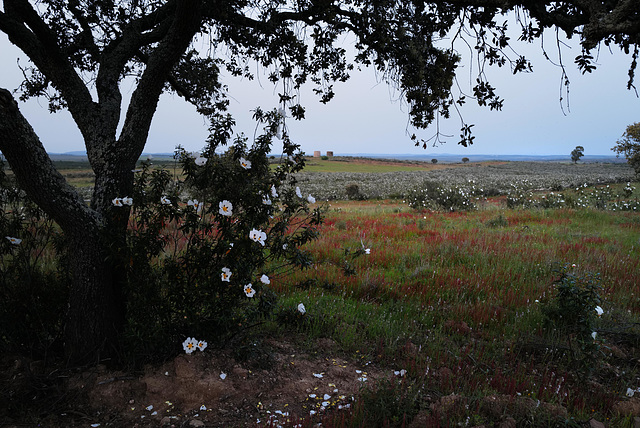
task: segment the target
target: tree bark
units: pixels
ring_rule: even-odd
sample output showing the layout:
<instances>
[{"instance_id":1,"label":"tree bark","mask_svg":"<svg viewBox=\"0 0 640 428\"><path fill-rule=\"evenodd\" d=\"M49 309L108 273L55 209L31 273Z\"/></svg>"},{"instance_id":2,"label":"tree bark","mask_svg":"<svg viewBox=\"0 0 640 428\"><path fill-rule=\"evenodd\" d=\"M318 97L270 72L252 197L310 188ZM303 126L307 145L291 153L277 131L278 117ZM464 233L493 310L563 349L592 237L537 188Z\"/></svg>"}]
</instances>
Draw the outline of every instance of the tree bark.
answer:
<instances>
[{"instance_id":1,"label":"tree bark","mask_svg":"<svg viewBox=\"0 0 640 428\"><path fill-rule=\"evenodd\" d=\"M119 284L114 277L114 268L111 264L106 243L109 234L105 233L103 216L86 205L77 191L71 187L56 169L35 132L20 112L17 104L9 92L0 88L0 149L8 161L20 186L62 229L68 241L71 255L73 282L71 286L64 333L65 351L71 363L94 363L102 358L114 356L117 350L118 338L124 325L124 302L121 296Z\"/></svg>"}]
</instances>

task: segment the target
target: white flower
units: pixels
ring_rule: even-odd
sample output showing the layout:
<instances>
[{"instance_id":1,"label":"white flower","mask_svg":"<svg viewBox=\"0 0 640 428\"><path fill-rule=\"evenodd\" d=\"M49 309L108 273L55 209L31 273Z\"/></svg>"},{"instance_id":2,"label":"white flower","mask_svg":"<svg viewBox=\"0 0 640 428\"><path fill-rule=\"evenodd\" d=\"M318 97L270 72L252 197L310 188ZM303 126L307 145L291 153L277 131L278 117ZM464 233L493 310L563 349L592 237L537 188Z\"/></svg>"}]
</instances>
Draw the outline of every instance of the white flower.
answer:
<instances>
[{"instance_id":1,"label":"white flower","mask_svg":"<svg viewBox=\"0 0 640 428\"><path fill-rule=\"evenodd\" d=\"M313 376L317 378L323 378L323 373L314 373Z\"/></svg>"},{"instance_id":2,"label":"white flower","mask_svg":"<svg viewBox=\"0 0 640 428\"><path fill-rule=\"evenodd\" d=\"M295 192L298 197L301 198L303 197L301 191L299 187L296 187L296 188Z\"/></svg>"},{"instance_id":3,"label":"white flower","mask_svg":"<svg viewBox=\"0 0 640 428\"><path fill-rule=\"evenodd\" d=\"M272 205L272 202L270 198L268 197L263 197L262 202L265 205Z\"/></svg>"},{"instance_id":4,"label":"white flower","mask_svg":"<svg viewBox=\"0 0 640 428\"><path fill-rule=\"evenodd\" d=\"M204 405L201 405L200 410L201 411L206 411L207 409L208 408Z\"/></svg>"},{"instance_id":5,"label":"white flower","mask_svg":"<svg viewBox=\"0 0 640 428\"><path fill-rule=\"evenodd\" d=\"M288 246L289 245L285 243L285 244L282 245L282 249L285 250L287 250Z\"/></svg>"},{"instance_id":6,"label":"white flower","mask_svg":"<svg viewBox=\"0 0 640 428\"><path fill-rule=\"evenodd\" d=\"M225 267L222 268L221 280L226 282L230 282L230 277L232 274L231 270L229 268Z\"/></svg>"},{"instance_id":7,"label":"white flower","mask_svg":"<svg viewBox=\"0 0 640 428\"><path fill-rule=\"evenodd\" d=\"M265 246L265 242L267 238L267 236L265 232L260 231L258 238L258 242L263 246Z\"/></svg>"},{"instance_id":8,"label":"white flower","mask_svg":"<svg viewBox=\"0 0 640 428\"><path fill-rule=\"evenodd\" d=\"M632 397L634 396L634 392L635 392L632 388L628 388L626 394L628 397Z\"/></svg>"},{"instance_id":9,"label":"white flower","mask_svg":"<svg viewBox=\"0 0 640 428\"><path fill-rule=\"evenodd\" d=\"M312 204L316 203L316 199L311 195L309 194L307 198L308 202Z\"/></svg>"},{"instance_id":10,"label":"white flower","mask_svg":"<svg viewBox=\"0 0 640 428\"><path fill-rule=\"evenodd\" d=\"M322 404L323 407L328 407L330 403L327 401L323 401Z\"/></svg>"},{"instance_id":11,"label":"white flower","mask_svg":"<svg viewBox=\"0 0 640 428\"><path fill-rule=\"evenodd\" d=\"M600 306L596 306L595 310L596 312L599 317L602 316L603 312L604 312L602 308Z\"/></svg>"},{"instance_id":12,"label":"white flower","mask_svg":"<svg viewBox=\"0 0 640 428\"><path fill-rule=\"evenodd\" d=\"M278 196L278 195L275 185L272 185L271 189L271 193L272 197L277 198Z\"/></svg>"},{"instance_id":13,"label":"white flower","mask_svg":"<svg viewBox=\"0 0 640 428\"><path fill-rule=\"evenodd\" d=\"M365 248L364 250L365 254L368 254L366 255L370 254L370 251L372 251L368 248Z\"/></svg>"},{"instance_id":14,"label":"white flower","mask_svg":"<svg viewBox=\"0 0 640 428\"><path fill-rule=\"evenodd\" d=\"M246 296L250 298L254 296L255 295L255 291L253 288L251 283L250 283L244 286L244 292Z\"/></svg>"},{"instance_id":15,"label":"white flower","mask_svg":"<svg viewBox=\"0 0 640 428\"><path fill-rule=\"evenodd\" d=\"M220 377L223 381L227 376L227 374L222 372L221 371Z\"/></svg>"},{"instance_id":16,"label":"white flower","mask_svg":"<svg viewBox=\"0 0 640 428\"><path fill-rule=\"evenodd\" d=\"M266 233L260 230L254 229L252 229L249 234L250 239L261 244L263 246L265 246L265 241L267 237Z\"/></svg>"},{"instance_id":17,"label":"white flower","mask_svg":"<svg viewBox=\"0 0 640 428\"><path fill-rule=\"evenodd\" d=\"M325 402L326 400L330 400L331 396L328 394L324 394L323 400L324 398Z\"/></svg>"},{"instance_id":18,"label":"white flower","mask_svg":"<svg viewBox=\"0 0 640 428\"><path fill-rule=\"evenodd\" d=\"M270 280L268 276L265 274L263 274L260 279L260 281L264 284L270 284Z\"/></svg>"},{"instance_id":19,"label":"white flower","mask_svg":"<svg viewBox=\"0 0 640 428\"><path fill-rule=\"evenodd\" d=\"M202 208L202 203L201 203L196 199L192 199L194 200L188 200L187 204L188 206L192 206L195 209L197 213L201 213L200 212Z\"/></svg>"},{"instance_id":20,"label":"white flower","mask_svg":"<svg viewBox=\"0 0 640 428\"><path fill-rule=\"evenodd\" d=\"M244 169L250 169L251 167L251 161L246 160L245 158L241 157L239 161L241 165Z\"/></svg>"},{"instance_id":21,"label":"white flower","mask_svg":"<svg viewBox=\"0 0 640 428\"><path fill-rule=\"evenodd\" d=\"M128 205L131 206L133 201L132 198L128 197L124 197L123 199L122 197L122 202L124 205Z\"/></svg>"},{"instance_id":22,"label":"white flower","mask_svg":"<svg viewBox=\"0 0 640 428\"><path fill-rule=\"evenodd\" d=\"M301 303L297 306L297 310L302 314L304 314L306 313L306 309L303 303Z\"/></svg>"},{"instance_id":23,"label":"white flower","mask_svg":"<svg viewBox=\"0 0 640 428\"><path fill-rule=\"evenodd\" d=\"M592 335L593 340L595 340L597 335L597 334L596 332L592 332L591 337Z\"/></svg>"},{"instance_id":24,"label":"white flower","mask_svg":"<svg viewBox=\"0 0 640 428\"><path fill-rule=\"evenodd\" d=\"M150 405L146 407L146 410L149 411L153 410L153 405Z\"/></svg>"},{"instance_id":25,"label":"white flower","mask_svg":"<svg viewBox=\"0 0 640 428\"><path fill-rule=\"evenodd\" d=\"M123 198L114 198L112 201L112 203L114 206L121 207L123 206L122 199Z\"/></svg>"},{"instance_id":26,"label":"white flower","mask_svg":"<svg viewBox=\"0 0 640 428\"><path fill-rule=\"evenodd\" d=\"M227 200L222 200L224 201L219 202L219 213L222 215L227 216L231 216L232 212L233 206L231 202Z\"/></svg>"},{"instance_id":27,"label":"white flower","mask_svg":"<svg viewBox=\"0 0 640 428\"><path fill-rule=\"evenodd\" d=\"M19 245L22 241L23 240L18 238L7 236L5 238L10 241L11 244L15 245Z\"/></svg>"},{"instance_id":28,"label":"white flower","mask_svg":"<svg viewBox=\"0 0 640 428\"><path fill-rule=\"evenodd\" d=\"M183 348L187 354L191 354L196 348L198 343L196 339L194 338L188 337L183 343Z\"/></svg>"},{"instance_id":29,"label":"white flower","mask_svg":"<svg viewBox=\"0 0 640 428\"><path fill-rule=\"evenodd\" d=\"M200 166L205 165L208 159L199 155L195 158L195 161L196 165Z\"/></svg>"},{"instance_id":30,"label":"white flower","mask_svg":"<svg viewBox=\"0 0 640 428\"><path fill-rule=\"evenodd\" d=\"M197 344L197 348L201 351L205 351L204 350L207 346L208 345L206 341L199 340Z\"/></svg>"},{"instance_id":31,"label":"white flower","mask_svg":"<svg viewBox=\"0 0 640 428\"><path fill-rule=\"evenodd\" d=\"M161 199L161 204L166 205L171 205L171 203L170 199L166 196L162 196Z\"/></svg>"}]
</instances>

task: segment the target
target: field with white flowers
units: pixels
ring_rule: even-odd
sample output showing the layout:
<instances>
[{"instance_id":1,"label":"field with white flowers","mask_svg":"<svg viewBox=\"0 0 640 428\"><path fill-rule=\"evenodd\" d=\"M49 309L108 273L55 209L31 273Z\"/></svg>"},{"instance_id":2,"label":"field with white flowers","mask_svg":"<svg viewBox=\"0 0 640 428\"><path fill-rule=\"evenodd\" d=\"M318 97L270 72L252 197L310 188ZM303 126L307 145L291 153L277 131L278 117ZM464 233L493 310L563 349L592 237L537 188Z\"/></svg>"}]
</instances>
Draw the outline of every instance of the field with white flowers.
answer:
<instances>
[{"instance_id":1,"label":"field with white flowers","mask_svg":"<svg viewBox=\"0 0 640 428\"><path fill-rule=\"evenodd\" d=\"M493 162L441 165L351 161L353 172L343 162L331 171L298 173L298 183L304 195L311 194L326 211L319 238L302 248L314 261L306 270L270 277L270 288L277 294L271 319L245 326L242 333L217 347L211 341L208 349L129 372L112 372L101 366L65 374L66 409L47 401L38 422L60 427L72 414L75 426L340 427L594 427L637 427L640 408L640 186L627 164L583 164L528 162ZM2 386L24 369L7 364Z\"/></svg>"}]
</instances>

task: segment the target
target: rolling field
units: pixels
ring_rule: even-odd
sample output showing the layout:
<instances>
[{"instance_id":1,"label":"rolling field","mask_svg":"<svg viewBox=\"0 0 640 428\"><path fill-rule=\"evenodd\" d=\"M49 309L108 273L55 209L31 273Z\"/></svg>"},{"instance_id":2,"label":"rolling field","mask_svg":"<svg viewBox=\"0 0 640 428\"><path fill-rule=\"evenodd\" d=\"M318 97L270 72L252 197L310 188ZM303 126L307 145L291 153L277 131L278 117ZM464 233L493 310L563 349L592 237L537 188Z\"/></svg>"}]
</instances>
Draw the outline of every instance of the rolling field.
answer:
<instances>
[{"instance_id":1,"label":"rolling field","mask_svg":"<svg viewBox=\"0 0 640 428\"><path fill-rule=\"evenodd\" d=\"M394 201L331 203L319 240L307 248L317 261L310 269L279 282L274 287L291 306L303 301L310 319L298 328L308 342L329 336L347 354L374 364L408 372L397 384L378 386L373 396L381 401L412 397L407 412L423 426L497 426L509 416L520 426L562 426L562 421L585 422L592 418L621 427L633 420L624 412L636 405L626 393L640 387L640 215L636 213L616 213L592 210L484 210L464 213L416 212ZM558 303L557 282L563 271L577 278L590 278L597 273L602 316L594 316L593 331L597 335L582 345L575 332L561 328L561 322L549 318L550 309ZM360 416L365 419L380 410L364 407Z\"/></svg>"},{"instance_id":2,"label":"rolling field","mask_svg":"<svg viewBox=\"0 0 640 428\"><path fill-rule=\"evenodd\" d=\"M267 271L274 297L271 315L252 325L239 325L238 334L217 348L212 337L208 351L187 360L184 355L129 375L100 371L74 373L64 382L85 385L83 378L103 379L80 393L70 388L64 394L89 398L57 416L52 426L141 426L157 426L163 414L178 426L188 426L192 420L205 420L205 426L362 427L584 427L601 426L637 428L640 408L640 186L627 164L581 164L530 162L488 162L464 164L440 164L361 160L309 160L309 167L296 177L303 196L314 195L326 215L317 239L301 248L313 261L305 270L278 274ZM84 163L58 164L63 174L87 196L94 176ZM447 198L467 198L473 204L444 205L415 203L427 183ZM182 410L172 404L180 393ZM6 386L14 383L7 368ZM46 422L48 416L39 416L31 421ZM186 374L190 381L185 383L177 373ZM453 187L463 189L456 193L446 193Z\"/></svg>"}]
</instances>

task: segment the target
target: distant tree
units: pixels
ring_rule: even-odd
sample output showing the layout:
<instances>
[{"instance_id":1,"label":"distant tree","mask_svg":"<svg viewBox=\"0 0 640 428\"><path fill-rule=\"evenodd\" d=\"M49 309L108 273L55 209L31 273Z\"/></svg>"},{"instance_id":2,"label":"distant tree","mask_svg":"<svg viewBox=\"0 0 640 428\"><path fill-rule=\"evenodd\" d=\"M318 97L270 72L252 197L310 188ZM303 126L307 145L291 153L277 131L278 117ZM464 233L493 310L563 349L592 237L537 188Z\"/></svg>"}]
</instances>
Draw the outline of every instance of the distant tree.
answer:
<instances>
[{"instance_id":1,"label":"distant tree","mask_svg":"<svg viewBox=\"0 0 640 428\"><path fill-rule=\"evenodd\" d=\"M626 132L622 135L621 139L617 141L616 145L611 149L617 153L617 157L623 154L630 166L634 169L636 176L640 176L640 121L626 127Z\"/></svg>"},{"instance_id":2,"label":"distant tree","mask_svg":"<svg viewBox=\"0 0 640 428\"><path fill-rule=\"evenodd\" d=\"M469 158L467 157L463 157L462 160L463 163L465 163L469 162Z\"/></svg>"},{"instance_id":3,"label":"distant tree","mask_svg":"<svg viewBox=\"0 0 640 428\"><path fill-rule=\"evenodd\" d=\"M67 109L80 130L96 181L89 206L56 169L37 134L20 111L11 91L0 88L0 148L24 192L60 226L76 256L69 261L73 272L64 341L70 360L80 355L95 360L117 340L125 325L122 268L109 254L111 246L105 237L119 245L125 242L130 208L113 209L113 199L132 194L135 165L145 147L153 117L163 92L173 93L190 103L211 122L211 141L223 140L215 132L234 120L227 112L229 97L225 83L235 78L254 79L254 69L268 70L268 80L276 86L282 108L291 118L302 119L306 112L299 99L300 87L308 81L323 104L334 97L334 83L346 81L356 66L375 66L383 81L393 83L407 102L411 125L420 130L449 115L469 98L491 109L501 109L503 101L486 78L485 65L509 66L514 73L533 70L525 56L513 57L504 14L515 11L521 40L529 43L541 38L548 27L579 38L582 50L574 61L583 73L595 69L592 51L598 52L601 43L616 45L632 57L627 86L632 88L640 37L639 3L628 0L513 1L509 0L353 1L144 0L128 1L3 0L0 7L0 31L28 57L21 67L25 79L20 87L19 98L45 97L51 112ZM474 53L478 68L471 94L457 93L456 70L462 57L452 44L463 37ZM460 144L467 146L473 142L472 125L461 122ZM354 36L354 57L352 62L342 42L348 34ZM288 141L283 121L269 132ZM415 144L426 147L427 142L412 135ZM442 40L446 34L456 35L449 45ZM131 88L130 97L123 95L124 88Z\"/></svg>"},{"instance_id":4,"label":"distant tree","mask_svg":"<svg viewBox=\"0 0 640 428\"><path fill-rule=\"evenodd\" d=\"M439 161L438 160L434 158L434 159L431 160L432 163L435 164Z\"/></svg>"},{"instance_id":5,"label":"distant tree","mask_svg":"<svg viewBox=\"0 0 640 428\"><path fill-rule=\"evenodd\" d=\"M575 164L583 155L584 157L584 148L581 146L576 146L576 147L571 153L571 159L574 163Z\"/></svg>"}]
</instances>

